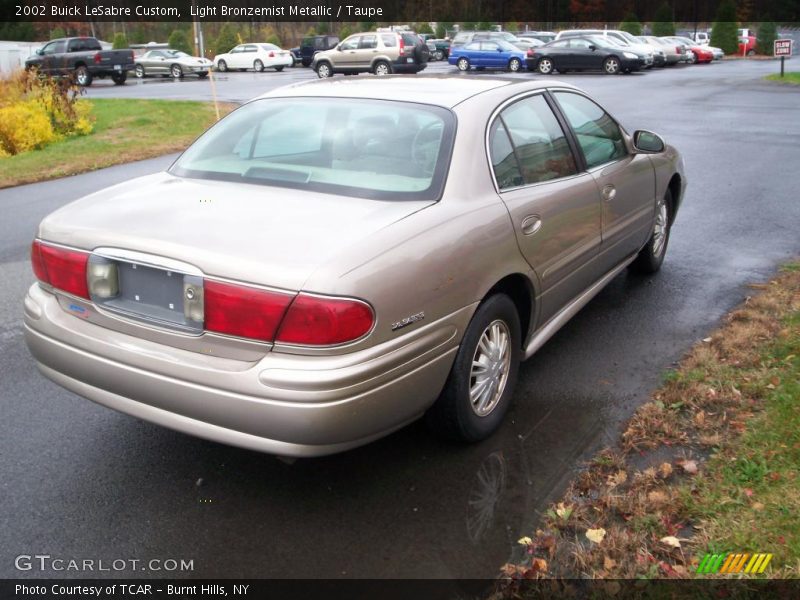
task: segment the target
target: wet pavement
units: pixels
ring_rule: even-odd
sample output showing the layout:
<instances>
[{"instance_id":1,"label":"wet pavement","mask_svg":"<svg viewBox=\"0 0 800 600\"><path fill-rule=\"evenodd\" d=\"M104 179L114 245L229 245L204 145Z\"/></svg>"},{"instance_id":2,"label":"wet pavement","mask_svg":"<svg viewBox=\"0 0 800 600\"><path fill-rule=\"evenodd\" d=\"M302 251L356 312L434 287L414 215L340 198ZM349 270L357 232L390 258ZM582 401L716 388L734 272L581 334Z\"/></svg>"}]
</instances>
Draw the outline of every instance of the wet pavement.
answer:
<instances>
[{"instance_id":1,"label":"wet pavement","mask_svg":"<svg viewBox=\"0 0 800 600\"><path fill-rule=\"evenodd\" d=\"M499 433L482 443L468 446L439 443L418 423L371 445L337 456L286 463L259 454L202 441L123 416L68 393L37 374L21 333L21 298L33 278L26 256L38 220L55 208L92 190L167 166L169 157L51 182L0 191L0 473L1 577L81 576L74 572L15 571L15 556L41 553L69 559L193 559L193 572L127 570L94 575L273 577L491 577L518 549L516 539L531 532L547 502L556 498L583 459L616 439L620 425L660 382L661 374L748 294L746 283L765 280L781 262L800 252L798 188L800 156L800 89L763 84L759 77L778 68L776 63L735 61L628 76L570 75L562 79L588 90L631 130L642 127L657 131L684 153L689 186L662 272L652 278L621 274L523 367L513 405ZM233 74L217 88L222 98L245 100L284 74ZM120 94L138 97L151 87L173 97L183 88L200 90L203 82L165 83L91 89L90 96ZM308 77L307 71L289 71L288 78Z\"/></svg>"}]
</instances>

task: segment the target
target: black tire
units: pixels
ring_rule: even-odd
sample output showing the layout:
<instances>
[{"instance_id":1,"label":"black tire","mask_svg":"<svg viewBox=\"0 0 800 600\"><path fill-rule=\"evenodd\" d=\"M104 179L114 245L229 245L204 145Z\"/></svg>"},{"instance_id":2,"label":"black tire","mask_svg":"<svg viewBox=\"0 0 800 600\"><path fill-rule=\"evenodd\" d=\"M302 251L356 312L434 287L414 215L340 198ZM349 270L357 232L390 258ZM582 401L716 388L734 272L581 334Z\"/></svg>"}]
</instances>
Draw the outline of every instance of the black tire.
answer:
<instances>
[{"instance_id":1,"label":"black tire","mask_svg":"<svg viewBox=\"0 0 800 600\"><path fill-rule=\"evenodd\" d=\"M208 76L208 72L206 71L201 71L197 73L198 77L198 78L203 79L207 77Z\"/></svg>"},{"instance_id":2,"label":"black tire","mask_svg":"<svg viewBox=\"0 0 800 600\"><path fill-rule=\"evenodd\" d=\"M388 75L392 73L392 69L391 65L387 62L382 60L376 62L373 67L373 73L379 76Z\"/></svg>"},{"instance_id":3,"label":"black tire","mask_svg":"<svg viewBox=\"0 0 800 600\"><path fill-rule=\"evenodd\" d=\"M300 60L303 67L309 67L311 64L311 60L309 59L304 58Z\"/></svg>"},{"instance_id":4,"label":"black tire","mask_svg":"<svg viewBox=\"0 0 800 600\"><path fill-rule=\"evenodd\" d=\"M610 75L615 75L621 73L621 65L619 59L615 56L608 56L603 62L603 73Z\"/></svg>"},{"instance_id":5,"label":"black tire","mask_svg":"<svg viewBox=\"0 0 800 600\"><path fill-rule=\"evenodd\" d=\"M183 68L178 64L173 64L170 68L170 75L175 79L180 79L184 77Z\"/></svg>"},{"instance_id":6,"label":"black tire","mask_svg":"<svg viewBox=\"0 0 800 600\"><path fill-rule=\"evenodd\" d=\"M428 62L430 58L430 51L425 43L420 43L415 46L413 54L414 62L419 65L424 64Z\"/></svg>"},{"instance_id":7,"label":"black tire","mask_svg":"<svg viewBox=\"0 0 800 600\"><path fill-rule=\"evenodd\" d=\"M657 204L652 234L630 266L631 271L643 274L651 274L657 272L663 263L669 240L672 222L673 206L673 200L671 190L667 189L666 196Z\"/></svg>"},{"instance_id":8,"label":"black tire","mask_svg":"<svg viewBox=\"0 0 800 600\"><path fill-rule=\"evenodd\" d=\"M519 72L522 67L522 61L518 58L514 57L509 60L508 66L508 70L512 72Z\"/></svg>"},{"instance_id":9,"label":"black tire","mask_svg":"<svg viewBox=\"0 0 800 600\"><path fill-rule=\"evenodd\" d=\"M754 56L756 54L755 50L754 50L750 49L752 50L747 51L746 55L749 56Z\"/></svg>"},{"instance_id":10,"label":"black tire","mask_svg":"<svg viewBox=\"0 0 800 600\"><path fill-rule=\"evenodd\" d=\"M441 61L445 59L444 51L442 50L436 50L434 57L436 61Z\"/></svg>"},{"instance_id":11,"label":"black tire","mask_svg":"<svg viewBox=\"0 0 800 600\"><path fill-rule=\"evenodd\" d=\"M225 60L219 60L217 65L217 69L221 72L227 72L228 69L227 64Z\"/></svg>"},{"instance_id":12,"label":"black tire","mask_svg":"<svg viewBox=\"0 0 800 600\"><path fill-rule=\"evenodd\" d=\"M447 439L473 442L486 438L498 428L510 404L516 382L521 353L521 332L519 315L513 301L504 294L495 294L487 299L479 306L468 327L441 395L426 414L425 419L428 426L438 435ZM479 351L484 352L479 347L480 339L497 323L501 323L507 335L507 368L499 373L504 382L496 389L489 385L490 402L484 415L479 415L470 398L470 391L480 384L476 379L473 383L473 364Z\"/></svg>"},{"instance_id":13,"label":"black tire","mask_svg":"<svg viewBox=\"0 0 800 600\"><path fill-rule=\"evenodd\" d=\"M542 57L538 62L536 68L540 74L545 75L552 74L555 69L554 63L552 61L549 57Z\"/></svg>"},{"instance_id":14,"label":"black tire","mask_svg":"<svg viewBox=\"0 0 800 600\"><path fill-rule=\"evenodd\" d=\"M316 68L316 72L319 78L322 79L332 77L334 73L332 66L326 61L322 61L317 63Z\"/></svg>"},{"instance_id":15,"label":"black tire","mask_svg":"<svg viewBox=\"0 0 800 600\"><path fill-rule=\"evenodd\" d=\"M280 72L283 71L284 67L285 66L276 66L275 68L276 72Z\"/></svg>"},{"instance_id":16,"label":"black tire","mask_svg":"<svg viewBox=\"0 0 800 600\"><path fill-rule=\"evenodd\" d=\"M127 75L126 71L121 73L115 73L111 75L112 82L116 85L124 85L127 79Z\"/></svg>"},{"instance_id":17,"label":"black tire","mask_svg":"<svg viewBox=\"0 0 800 600\"><path fill-rule=\"evenodd\" d=\"M458 60L456 65L459 71L466 72L470 71L470 65L469 61L466 57L462 57L458 59Z\"/></svg>"},{"instance_id":18,"label":"black tire","mask_svg":"<svg viewBox=\"0 0 800 600\"><path fill-rule=\"evenodd\" d=\"M93 79L92 75L85 66L81 65L75 69L75 80L79 86L83 87L87 87L91 86Z\"/></svg>"},{"instance_id":19,"label":"black tire","mask_svg":"<svg viewBox=\"0 0 800 600\"><path fill-rule=\"evenodd\" d=\"M143 79L146 75L145 69L144 69L143 65L139 64L135 65L135 74L137 78Z\"/></svg>"},{"instance_id":20,"label":"black tire","mask_svg":"<svg viewBox=\"0 0 800 600\"><path fill-rule=\"evenodd\" d=\"M253 68L255 72L263 72L264 70L264 66L263 62L259 59L256 59L253 64Z\"/></svg>"}]
</instances>

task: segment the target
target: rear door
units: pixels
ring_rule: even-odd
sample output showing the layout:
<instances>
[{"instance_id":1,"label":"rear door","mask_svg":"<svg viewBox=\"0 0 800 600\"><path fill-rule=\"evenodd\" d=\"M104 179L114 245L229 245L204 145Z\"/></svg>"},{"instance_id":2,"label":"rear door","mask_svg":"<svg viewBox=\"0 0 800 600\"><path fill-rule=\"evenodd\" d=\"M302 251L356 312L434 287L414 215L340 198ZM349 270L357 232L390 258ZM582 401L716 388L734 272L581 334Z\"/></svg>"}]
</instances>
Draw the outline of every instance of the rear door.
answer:
<instances>
[{"instance_id":1,"label":"rear door","mask_svg":"<svg viewBox=\"0 0 800 600\"><path fill-rule=\"evenodd\" d=\"M358 49L356 55L357 59L354 65L361 69L366 69L372 67L372 61L376 58L379 53L378 40L377 34L366 34L361 36Z\"/></svg>"},{"instance_id":2,"label":"rear door","mask_svg":"<svg viewBox=\"0 0 800 600\"><path fill-rule=\"evenodd\" d=\"M545 93L541 92L525 96L506 104L490 125L489 136L489 152L498 193L509 211L520 250L536 273L541 283L540 318L546 322L561 308L584 290L599 277L595 263L601 242L601 205L596 185L591 175L581 171L576 158L576 148L557 118Z\"/></svg>"},{"instance_id":3,"label":"rear door","mask_svg":"<svg viewBox=\"0 0 800 600\"><path fill-rule=\"evenodd\" d=\"M610 270L627 257L638 251L645 242L651 230L655 207L655 173L648 155L629 153L621 128L612 117L593 101L579 93L570 91L554 91L553 95L556 99L566 120L574 133L584 159L586 168L594 179L602 199L602 242L600 259L606 270Z\"/></svg>"}]
</instances>

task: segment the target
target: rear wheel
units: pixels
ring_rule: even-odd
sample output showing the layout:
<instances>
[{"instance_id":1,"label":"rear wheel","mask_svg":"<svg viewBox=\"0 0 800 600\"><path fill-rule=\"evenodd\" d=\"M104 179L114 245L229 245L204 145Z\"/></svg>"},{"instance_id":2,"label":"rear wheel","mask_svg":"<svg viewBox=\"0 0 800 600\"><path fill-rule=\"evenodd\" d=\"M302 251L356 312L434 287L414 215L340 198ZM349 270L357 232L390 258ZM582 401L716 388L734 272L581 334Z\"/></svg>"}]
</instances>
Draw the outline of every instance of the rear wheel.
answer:
<instances>
[{"instance_id":1,"label":"rear wheel","mask_svg":"<svg viewBox=\"0 0 800 600\"><path fill-rule=\"evenodd\" d=\"M518 72L521 68L522 64L519 58L513 58L509 61L508 66L508 70L512 72Z\"/></svg>"},{"instance_id":2,"label":"rear wheel","mask_svg":"<svg viewBox=\"0 0 800 600\"><path fill-rule=\"evenodd\" d=\"M126 81L127 77L126 71L121 73L115 73L111 75L112 82L116 85L124 85Z\"/></svg>"},{"instance_id":3,"label":"rear wheel","mask_svg":"<svg viewBox=\"0 0 800 600\"><path fill-rule=\"evenodd\" d=\"M659 270L663 262L667 248L671 227L670 217L673 199L669 188L665 195L656 206L655 217L652 233L647 243L642 249L630 266L631 270L644 274L652 274Z\"/></svg>"},{"instance_id":4,"label":"rear wheel","mask_svg":"<svg viewBox=\"0 0 800 600\"><path fill-rule=\"evenodd\" d=\"M145 77L145 71L144 67L140 64L135 65L135 73L136 77L141 79Z\"/></svg>"},{"instance_id":5,"label":"rear wheel","mask_svg":"<svg viewBox=\"0 0 800 600\"><path fill-rule=\"evenodd\" d=\"M554 69L553 63L551 59L545 57L539 60L537 67L538 71L542 74L548 75L552 73Z\"/></svg>"},{"instance_id":6,"label":"rear wheel","mask_svg":"<svg viewBox=\"0 0 800 600\"><path fill-rule=\"evenodd\" d=\"M328 78L332 76L333 72L331 67L329 63L325 62L318 63L316 68L316 72L319 78Z\"/></svg>"},{"instance_id":7,"label":"rear wheel","mask_svg":"<svg viewBox=\"0 0 800 600\"><path fill-rule=\"evenodd\" d=\"M464 441L478 441L491 435L499 426L510 404L517 376L521 350L521 333L519 316L512 300L504 294L497 294L488 298L479 306L468 327L461 344L443 392L426 414L427 424L439 435L446 438Z\"/></svg>"},{"instance_id":8,"label":"rear wheel","mask_svg":"<svg viewBox=\"0 0 800 600\"><path fill-rule=\"evenodd\" d=\"M264 66L263 62L259 59L256 59L253 64L253 68L255 72L263 72L264 70Z\"/></svg>"},{"instance_id":9,"label":"rear wheel","mask_svg":"<svg viewBox=\"0 0 800 600\"><path fill-rule=\"evenodd\" d=\"M617 74L621 71L619 60L615 57L612 56L605 59L603 63L603 70L606 74L613 75Z\"/></svg>"},{"instance_id":10,"label":"rear wheel","mask_svg":"<svg viewBox=\"0 0 800 600\"><path fill-rule=\"evenodd\" d=\"M309 59L304 59L306 58L300 60L303 67L309 67L311 64L311 60Z\"/></svg>"},{"instance_id":11,"label":"rear wheel","mask_svg":"<svg viewBox=\"0 0 800 600\"><path fill-rule=\"evenodd\" d=\"M374 66L373 71L375 75L382 76L391 74L391 66L385 61L378 61Z\"/></svg>"},{"instance_id":12,"label":"rear wheel","mask_svg":"<svg viewBox=\"0 0 800 600\"><path fill-rule=\"evenodd\" d=\"M203 79L207 77L208 76L208 72L206 71L200 71L202 72L198 72L197 74L200 79Z\"/></svg>"},{"instance_id":13,"label":"rear wheel","mask_svg":"<svg viewBox=\"0 0 800 600\"><path fill-rule=\"evenodd\" d=\"M444 52L441 50L436 50L435 54L434 55L436 61L441 61L445 59Z\"/></svg>"},{"instance_id":14,"label":"rear wheel","mask_svg":"<svg viewBox=\"0 0 800 600\"><path fill-rule=\"evenodd\" d=\"M468 59L463 57L458 59L457 63L457 67L460 71L465 72L469 70L470 68L470 64Z\"/></svg>"},{"instance_id":15,"label":"rear wheel","mask_svg":"<svg viewBox=\"0 0 800 600\"><path fill-rule=\"evenodd\" d=\"M222 60L218 61L217 67L220 72L226 72L228 69L226 61Z\"/></svg>"},{"instance_id":16,"label":"rear wheel","mask_svg":"<svg viewBox=\"0 0 800 600\"><path fill-rule=\"evenodd\" d=\"M177 64L173 64L170 69L170 73L172 77L177 79L182 78L184 77L183 71L181 66Z\"/></svg>"},{"instance_id":17,"label":"rear wheel","mask_svg":"<svg viewBox=\"0 0 800 600\"><path fill-rule=\"evenodd\" d=\"M284 68L284 66L282 65L280 66L276 66L275 68L276 72L281 72Z\"/></svg>"}]
</instances>

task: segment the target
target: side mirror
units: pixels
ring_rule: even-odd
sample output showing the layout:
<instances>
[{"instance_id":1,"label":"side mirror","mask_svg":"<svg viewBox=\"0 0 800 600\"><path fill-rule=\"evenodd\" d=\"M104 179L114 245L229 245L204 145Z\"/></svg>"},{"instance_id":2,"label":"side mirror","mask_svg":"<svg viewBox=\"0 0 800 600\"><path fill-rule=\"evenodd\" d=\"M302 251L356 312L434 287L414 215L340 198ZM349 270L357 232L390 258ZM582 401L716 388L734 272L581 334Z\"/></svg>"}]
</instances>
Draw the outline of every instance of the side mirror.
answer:
<instances>
[{"instance_id":1,"label":"side mirror","mask_svg":"<svg viewBox=\"0 0 800 600\"><path fill-rule=\"evenodd\" d=\"M592 44L592 45L589 46L589 48L591 51L595 51L597 50L597 46Z\"/></svg>"},{"instance_id":2,"label":"side mirror","mask_svg":"<svg viewBox=\"0 0 800 600\"><path fill-rule=\"evenodd\" d=\"M44 53L42 48L39 48L35 51L36 55L42 56Z\"/></svg>"},{"instance_id":3,"label":"side mirror","mask_svg":"<svg viewBox=\"0 0 800 600\"><path fill-rule=\"evenodd\" d=\"M497 50L498 53L503 52L503 49L498 47Z\"/></svg>"},{"instance_id":4,"label":"side mirror","mask_svg":"<svg viewBox=\"0 0 800 600\"><path fill-rule=\"evenodd\" d=\"M338 44L336 47L337 52L338 51L342 51L342 44Z\"/></svg>"},{"instance_id":5,"label":"side mirror","mask_svg":"<svg viewBox=\"0 0 800 600\"><path fill-rule=\"evenodd\" d=\"M659 153L664 151L666 145L663 139L658 135L652 132L645 130L636 130L633 135L633 145L636 150L643 153Z\"/></svg>"}]
</instances>

